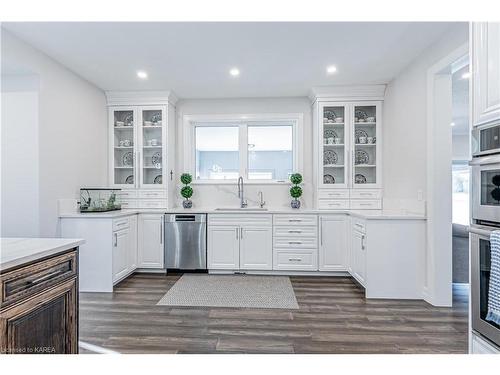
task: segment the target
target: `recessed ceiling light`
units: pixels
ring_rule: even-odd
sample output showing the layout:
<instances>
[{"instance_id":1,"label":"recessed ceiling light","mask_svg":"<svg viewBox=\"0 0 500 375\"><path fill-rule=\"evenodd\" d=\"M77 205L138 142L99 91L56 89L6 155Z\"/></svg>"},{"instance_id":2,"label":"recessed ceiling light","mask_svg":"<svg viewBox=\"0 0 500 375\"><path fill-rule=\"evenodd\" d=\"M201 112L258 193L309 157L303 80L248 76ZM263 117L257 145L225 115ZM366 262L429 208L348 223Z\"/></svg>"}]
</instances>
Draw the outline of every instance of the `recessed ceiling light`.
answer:
<instances>
[{"instance_id":1,"label":"recessed ceiling light","mask_svg":"<svg viewBox=\"0 0 500 375\"><path fill-rule=\"evenodd\" d=\"M336 72L337 70L336 66L332 65L331 65L326 68L328 69L326 69L328 74L332 74Z\"/></svg>"},{"instance_id":2,"label":"recessed ceiling light","mask_svg":"<svg viewBox=\"0 0 500 375\"><path fill-rule=\"evenodd\" d=\"M238 68L231 68L229 72L231 76L235 77L240 75L240 72Z\"/></svg>"},{"instance_id":3,"label":"recessed ceiling light","mask_svg":"<svg viewBox=\"0 0 500 375\"><path fill-rule=\"evenodd\" d=\"M462 74L461 78L464 79L468 79L471 75L471 73L470 72L466 72Z\"/></svg>"},{"instance_id":4,"label":"recessed ceiling light","mask_svg":"<svg viewBox=\"0 0 500 375\"><path fill-rule=\"evenodd\" d=\"M456 123L452 122L451 121L450 126L454 127L456 125L454 124Z\"/></svg>"},{"instance_id":5,"label":"recessed ceiling light","mask_svg":"<svg viewBox=\"0 0 500 375\"><path fill-rule=\"evenodd\" d=\"M148 77L148 76L147 72L143 71L137 71L137 77L141 79L147 79Z\"/></svg>"}]
</instances>

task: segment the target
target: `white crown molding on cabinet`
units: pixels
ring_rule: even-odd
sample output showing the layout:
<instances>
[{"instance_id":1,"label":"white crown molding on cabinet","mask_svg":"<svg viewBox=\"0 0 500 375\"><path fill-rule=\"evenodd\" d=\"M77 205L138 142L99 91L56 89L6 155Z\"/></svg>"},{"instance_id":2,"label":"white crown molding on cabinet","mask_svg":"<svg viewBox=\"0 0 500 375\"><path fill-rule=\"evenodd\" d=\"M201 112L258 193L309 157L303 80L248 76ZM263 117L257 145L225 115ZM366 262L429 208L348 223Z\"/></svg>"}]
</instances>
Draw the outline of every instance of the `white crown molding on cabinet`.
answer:
<instances>
[{"instance_id":1,"label":"white crown molding on cabinet","mask_svg":"<svg viewBox=\"0 0 500 375\"><path fill-rule=\"evenodd\" d=\"M127 105L149 105L154 102L157 105L166 105L170 104L174 106L178 100L177 96L171 91L105 91L108 106Z\"/></svg>"},{"instance_id":2,"label":"white crown molding on cabinet","mask_svg":"<svg viewBox=\"0 0 500 375\"><path fill-rule=\"evenodd\" d=\"M342 101L357 100L383 100L385 95L386 84L374 84L372 85L344 85L328 86L314 87L310 90L309 97L313 104L318 100Z\"/></svg>"}]
</instances>

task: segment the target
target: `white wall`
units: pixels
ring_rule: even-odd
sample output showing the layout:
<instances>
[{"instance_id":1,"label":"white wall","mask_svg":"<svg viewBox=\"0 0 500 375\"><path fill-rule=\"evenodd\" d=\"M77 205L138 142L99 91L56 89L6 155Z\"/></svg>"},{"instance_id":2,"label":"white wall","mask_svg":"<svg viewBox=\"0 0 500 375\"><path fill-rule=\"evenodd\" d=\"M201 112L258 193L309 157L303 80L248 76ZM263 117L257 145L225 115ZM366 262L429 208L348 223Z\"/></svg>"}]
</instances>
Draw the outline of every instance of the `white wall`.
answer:
<instances>
[{"instance_id":1,"label":"white wall","mask_svg":"<svg viewBox=\"0 0 500 375\"><path fill-rule=\"evenodd\" d=\"M383 153L384 161L383 175L384 187L384 208L400 208L423 211L425 210L425 203L417 199L421 190L425 201L427 175L426 140L426 132L427 70L439 60L468 41L468 27L466 23L455 27L429 48L400 73L387 87L384 105Z\"/></svg>"},{"instance_id":2,"label":"white wall","mask_svg":"<svg viewBox=\"0 0 500 375\"><path fill-rule=\"evenodd\" d=\"M294 98L253 98L231 99L208 99L182 100L177 103L176 108L178 120L178 127L177 150L182 150L183 141L182 122L183 115L224 114L254 114L277 113L302 113L304 118L302 143L303 147L303 173L304 181L303 185L304 193L301 200L304 207L312 208L312 141L311 104L308 98ZM202 185L193 185L194 193L192 200L195 206L215 207L220 206L238 206L237 185ZM282 185L248 184L245 187L245 197L248 201L250 206L256 206L258 201L258 192L263 191L265 200L273 207L289 207L290 202L289 189L289 184ZM176 169L180 173L189 171L183 171L184 160L181 152L177 152ZM181 204L182 199L177 191L177 206Z\"/></svg>"},{"instance_id":3,"label":"white wall","mask_svg":"<svg viewBox=\"0 0 500 375\"><path fill-rule=\"evenodd\" d=\"M452 136L452 160L470 160L470 135L457 134Z\"/></svg>"},{"instance_id":4,"label":"white wall","mask_svg":"<svg viewBox=\"0 0 500 375\"><path fill-rule=\"evenodd\" d=\"M58 232L57 223L57 198L77 198L80 186L102 186L107 184L107 124L105 95L102 91L44 54L2 29L1 41L2 69L7 66L29 71L38 76L39 82L38 103L39 113L38 117L39 197L39 235L46 237L56 236ZM18 200L19 196L2 196L3 200ZM18 155L8 153L5 157L15 159ZM10 117L23 114L6 114Z\"/></svg>"},{"instance_id":5,"label":"white wall","mask_svg":"<svg viewBox=\"0 0 500 375\"><path fill-rule=\"evenodd\" d=\"M39 155L38 132L38 78L34 76L2 76L1 109L2 107L1 125L1 197L0 204L1 218L0 237L35 237L39 235L39 174L38 161Z\"/></svg>"}]
</instances>

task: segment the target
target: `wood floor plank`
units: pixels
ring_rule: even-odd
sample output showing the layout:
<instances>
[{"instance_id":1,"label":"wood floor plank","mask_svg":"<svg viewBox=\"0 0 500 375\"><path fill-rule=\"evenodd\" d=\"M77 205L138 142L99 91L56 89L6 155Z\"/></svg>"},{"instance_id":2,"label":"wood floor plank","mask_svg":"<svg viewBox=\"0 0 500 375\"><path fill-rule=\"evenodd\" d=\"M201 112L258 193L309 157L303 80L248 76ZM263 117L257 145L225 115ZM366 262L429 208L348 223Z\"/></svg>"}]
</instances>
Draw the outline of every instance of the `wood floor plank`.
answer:
<instances>
[{"instance_id":1,"label":"wood floor plank","mask_svg":"<svg viewBox=\"0 0 500 375\"><path fill-rule=\"evenodd\" d=\"M80 293L80 340L122 353L343 353L467 353L467 336L468 294L463 288L455 290L453 308L436 308L422 301L365 299L363 290L348 277L315 277L299 276L290 278L299 304L299 310L232 308L174 307L155 305L175 283L181 275L136 274L122 281L115 289L115 293Z\"/></svg>"}]
</instances>

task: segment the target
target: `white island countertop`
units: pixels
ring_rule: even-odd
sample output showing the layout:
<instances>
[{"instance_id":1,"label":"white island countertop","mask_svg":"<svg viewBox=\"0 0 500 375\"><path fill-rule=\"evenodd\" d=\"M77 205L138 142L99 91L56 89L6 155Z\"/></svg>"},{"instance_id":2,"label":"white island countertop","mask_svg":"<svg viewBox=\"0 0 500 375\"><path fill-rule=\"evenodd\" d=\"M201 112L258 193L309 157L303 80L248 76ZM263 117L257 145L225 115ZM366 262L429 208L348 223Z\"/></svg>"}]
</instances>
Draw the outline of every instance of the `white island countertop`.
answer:
<instances>
[{"instance_id":1,"label":"white island countertop","mask_svg":"<svg viewBox=\"0 0 500 375\"><path fill-rule=\"evenodd\" d=\"M300 209L293 209L285 207L270 207L265 210L252 210L252 208L239 210L222 210L211 207L195 207L191 209L180 208L156 209L125 209L101 213L83 213L77 212L61 214L60 218L117 218L142 213L168 214L173 213L193 214L197 213L218 214L313 214L320 214L324 215L333 214L344 214L368 220L426 220L425 215L418 213L414 213L404 210L323 210L302 208Z\"/></svg>"},{"instance_id":2,"label":"white island countertop","mask_svg":"<svg viewBox=\"0 0 500 375\"><path fill-rule=\"evenodd\" d=\"M0 238L0 270L9 269L15 267L66 251L82 244L86 241L81 239L47 238Z\"/></svg>"}]
</instances>

